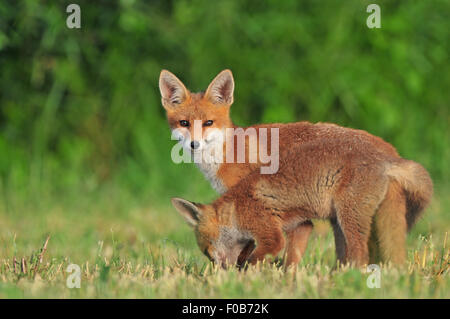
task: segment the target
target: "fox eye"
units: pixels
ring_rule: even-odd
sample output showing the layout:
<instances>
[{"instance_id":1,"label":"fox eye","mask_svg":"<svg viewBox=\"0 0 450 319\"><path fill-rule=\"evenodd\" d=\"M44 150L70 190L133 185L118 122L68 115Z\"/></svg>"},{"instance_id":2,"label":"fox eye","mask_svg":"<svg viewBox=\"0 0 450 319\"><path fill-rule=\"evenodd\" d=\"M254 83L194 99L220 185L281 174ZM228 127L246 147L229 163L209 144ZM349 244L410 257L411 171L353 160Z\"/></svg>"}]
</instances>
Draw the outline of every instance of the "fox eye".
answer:
<instances>
[{"instance_id":1,"label":"fox eye","mask_svg":"<svg viewBox=\"0 0 450 319\"><path fill-rule=\"evenodd\" d=\"M189 121L184 120L180 120L180 125L184 127L189 127L190 123L189 125Z\"/></svg>"},{"instance_id":2,"label":"fox eye","mask_svg":"<svg viewBox=\"0 0 450 319\"><path fill-rule=\"evenodd\" d=\"M203 126L210 126L214 123L213 122L212 120L209 120L205 122L204 121Z\"/></svg>"}]
</instances>

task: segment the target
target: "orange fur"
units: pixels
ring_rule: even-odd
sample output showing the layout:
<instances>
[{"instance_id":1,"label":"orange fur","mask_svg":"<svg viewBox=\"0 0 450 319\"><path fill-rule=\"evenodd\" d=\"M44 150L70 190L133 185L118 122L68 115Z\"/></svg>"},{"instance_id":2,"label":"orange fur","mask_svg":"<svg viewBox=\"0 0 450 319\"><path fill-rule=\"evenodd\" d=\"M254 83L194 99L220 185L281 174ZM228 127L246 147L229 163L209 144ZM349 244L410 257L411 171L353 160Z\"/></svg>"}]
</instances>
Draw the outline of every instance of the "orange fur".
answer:
<instances>
[{"instance_id":1,"label":"orange fur","mask_svg":"<svg viewBox=\"0 0 450 319\"><path fill-rule=\"evenodd\" d=\"M389 174L394 166L408 167L411 161L403 160L378 152L368 143L354 144L352 139L343 139L323 139L291 147L284 158L276 175L262 175L254 171L210 205L193 206L191 213L198 216L197 223L194 227L197 237L208 238L198 245L211 252L212 259L224 266L237 263L239 252L245 249L251 242L256 243L256 248L248 257L249 263L255 263L264 259L266 255L276 256L282 249L286 249L286 264L298 264L300 252L289 242L296 236L296 227L302 223L309 223L311 219L327 219L331 221L335 232L336 252L339 262L363 265L369 263L369 252L368 245L374 214L381 209L375 220L375 229L379 233L379 241L383 259L400 263L404 258L404 241L406 234L406 211L404 191L400 186L400 182ZM219 233L214 237L208 237L207 233ZM220 235L226 229L226 236ZM386 233L386 227L392 231Z\"/></svg>"},{"instance_id":2,"label":"orange fur","mask_svg":"<svg viewBox=\"0 0 450 319\"><path fill-rule=\"evenodd\" d=\"M249 126L255 129L259 139L258 128L268 128L270 142L270 128L279 128L280 170L285 169L287 164L295 166L289 158L293 153L288 151L294 147L313 145L316 148L330 140L343 141L355 149L364 144L364 151L370 153L376 153L389 158L402 164L390 166L388 174L390 180L394 180L404 193L404 197L392 196L392 200L385 200L377 210L377 215L381 216L378 222L379 227L373 227L375 235L371 236L371 246L376 247L380 238L394 238L398 229L397 225L392 225L385 220L397 221L401 222L405 213L409 229L428 203L432 192L432 185L427 172L417 164L405 164L393 146L379 138L364 131L341 127L337 125L328 123L317 123L299 122L286 124L277 123ZM230 107L233 101L234 80L229 69L220 73L211 83L205 93L192 93L184 87L181 81L168 71L161 71L160 86L163 105L167 112L167 117L171 129L180 128L180 121L185 120L192 122L196 120L206 121L210 120L214 122L209 128L237 128L232 122L229 115ZM223 163L209 172L207 167L201 168L218 192L223 193L239 183L262 165L258 158L258 163L248 163L249 153L249 138L245 139L246 163L227 163L225 151ZM296 263L304 252L312 224L297 222L295 229L287 237L287 251L296 252L288 262ZM344 257L352 247L347 247L341 228L352 227L352 220L339 220L333 217L331 219L336 241L337 257L341 262L345 262ZM384 257L395 255L392 245L379 245ZM286 218L291 218L295 221L298 217L298 211L290 208L284 212ZM365 225L364 234L357 236L362 236L364 240L369 238L370 225ZM353 210L355 206L343 205L340 210ZM364 252L357 258L367 259L368 252ZM231 140L227 137L223 146L224 151ZM268 183L267 188L275 187L272 183ZM284 190L282 185L286 181L282 181L279 189ZM332 183L331 175L326 181ZM205 133L207 128L203 127L201 132ZM354 205L359 201L354 197ZM188 129L192 135L192 126ZM281 205L278 209L287 209ZM390 191L392 186L385 186ZM393 215L400 216L388 219ZM315 152L314 147L310 152ZM387 198L391 197L388 192ZM395 261L402 259L398 257Z\"/></svg>"}]
</instances>

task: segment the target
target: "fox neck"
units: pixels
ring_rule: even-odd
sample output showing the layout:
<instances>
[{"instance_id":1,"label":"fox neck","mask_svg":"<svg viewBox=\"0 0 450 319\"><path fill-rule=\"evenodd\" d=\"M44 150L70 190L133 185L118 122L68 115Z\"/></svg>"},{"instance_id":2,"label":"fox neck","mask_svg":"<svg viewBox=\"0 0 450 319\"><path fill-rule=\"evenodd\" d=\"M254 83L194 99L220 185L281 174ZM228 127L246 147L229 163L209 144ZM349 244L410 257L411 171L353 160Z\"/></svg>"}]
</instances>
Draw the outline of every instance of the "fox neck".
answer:
<instances>
[{"instance_id":1,"label":"fox neck","mask_svg":"<svg viewBox=\"0 0 450 319\"><path fill-rule=\"evenodd\" d=\"M226 150L227 142L233 137L227 136L226 131L227 133L227 128L232 128L234 129L239 128L233 124L230 119L229 126L223 128L225 136L221 145L216 145L214 146L223 150L222 158L219 158L219 161L215 161L207 162L202 159L199 163L195 163L205 177L210 183L215 190L220 194L226 193L227 189L225 184L222 179L218 175L219 169L224 162L225 164L226 156ZM210 150L204 150L204 158L210 155Z\"/></svg>"}]
</instances>

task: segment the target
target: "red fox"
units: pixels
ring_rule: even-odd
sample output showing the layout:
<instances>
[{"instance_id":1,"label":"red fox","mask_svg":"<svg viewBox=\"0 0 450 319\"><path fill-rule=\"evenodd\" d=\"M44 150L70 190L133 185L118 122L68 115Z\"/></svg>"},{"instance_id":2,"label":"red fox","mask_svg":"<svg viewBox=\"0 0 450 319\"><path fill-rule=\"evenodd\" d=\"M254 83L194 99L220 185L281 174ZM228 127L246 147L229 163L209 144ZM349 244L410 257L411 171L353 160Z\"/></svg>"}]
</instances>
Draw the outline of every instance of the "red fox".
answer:
<instances>
[{"instance_id":1,"label":"red fox","mask_svg":"<svg viewBox=\"0 0 450 319\"><path fill-rule=\"evenodd\" d=\"M372 219L380 205L394 192L401 193L401 189L412 189L421 196L430 197L431 181L428 174L422 166L414 162L390 156L380 152L367 142L356 143L350 138L313 141L293 146L286 151L280 164L280 170L275 175L264 175L255 170L210 205L197 204L178 198L171 199L174 206L195 230L197 241L202 251L216 263L224 267L236 264L242 266L244 262L255 263L262 260L267 254L275 256L286 246L286 265L293 265L299 261L294 245L289 245L290 233L297 228L297 224L314 219L330 219L339 225L339 232L335 232L336 241L340 243L336 250L341 262L365 266L369 261L368 243L371 231ZM394 232L400 232L404 237L407 227L405 218L401 221L397 212L387 212L392 214L391 219L394 224L382 225ZM288 245L285 238L282 233L286 234ZM403 241L394 243L403 245ZM415 185L422 185L418 190Z\"/></svg>"},{"instance_id":2,"label":"red fox","mask_svg":"<svg viewBox=\"0 0 450 319\"><path fill-rule=\"evenodd\" d=\"M345 142L347 147L355 150L363 148L366 153L383 158L385 162L393 163L384 177L387 182L384 189L377 194L364 194L380 200L375 207L363 212L373 217L372 237L369 244L371 258L379 257L386 261L402 263L406 256L405 246L406 232L410 229L430 200L432 193L432 183L427 172L418 164L401 159L394 147L383 140L364 131L341 127L335 124L323 123L296 122L298 123L254 125L250 128L279 128L279 168L281 172L292 171L293 167L300 169L303 164L300 160L309 163L318 160L325 162L326 156L322 159L315 154L326 145L332 150L336 150L331 141L337 145ZM235 136L227 136L223 131L228 128L237 128L232 122L229 116L230 107L233 103L234 81L231 71L225 70L218 74L204 93L191 93L177 77L164 69L160 76L159 85L162 97L162 104L166 111L170 128L178 132L178 138L185 148L195 153L207 152L213 146L221 145L225 149L227 144L234 143ZM282 177L287 173L262 176L258 169L262 164L259 158L256 163L243 163L227 162L225 158L227 152L223 152L224 159L219 163L197 163L198 167L219 193L223 194L234 186L242 191L244 187L236 185L250 174L255 175L247 180L255 180L258 174L262 180L267 180L273 189L284 189L283 184L289 185L289 180L284 181ZM317 217L304 218L294 218L295 222L284 228L287 241L286 251L288 256L287 263L297 264L306 248L308 238L312 230L311 218L320 218L320 213ZM338 215L329 212L321 217L330 219L335 237L337 257L340 262L344 262L347 255L360 261L366 259L365 252L357 252L362 255L357 258L348 251L348 240ZM296 208L299 214L303 212L302 204L284 209L281 203L277 202L280 206L272 208L278 210L278 214L291 216ZM202 122L202 133L199 139L191 139L195 136L193 123L197 120ZM234 209L246 211L248 204L240 202ZM175 200L176 207L191 207L188 203ZM245 138L245 148L248 156L250 138ZM298 180L297 190L304 193L302 181ZM351 163L351 152L345 153ZM358 201L353 193L355 209ZM252 221L257 224L262 224L261 220ZM202 227L197 233L204 235ZM379 163L375 168L386 167ZM220 129L209 133L211 128ZM257 130L257 140L261 136ZM320 177L316 176L318 186ZM239 184L244 186L249 182ZM202 240L198 240L201 247ZM208 205L207 210L212 210ZM364 231L370 229L370 225Z\"/></svg>"}]
</instances>

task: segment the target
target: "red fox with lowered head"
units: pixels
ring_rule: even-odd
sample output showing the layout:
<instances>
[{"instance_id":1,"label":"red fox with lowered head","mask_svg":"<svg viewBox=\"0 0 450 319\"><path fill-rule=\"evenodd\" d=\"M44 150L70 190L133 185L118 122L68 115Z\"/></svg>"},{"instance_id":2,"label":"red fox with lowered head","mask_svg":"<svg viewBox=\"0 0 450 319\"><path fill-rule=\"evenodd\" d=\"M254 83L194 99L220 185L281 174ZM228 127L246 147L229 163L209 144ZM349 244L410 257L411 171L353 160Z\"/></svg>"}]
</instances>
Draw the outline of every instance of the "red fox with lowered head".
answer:
<instances>
[{"instance_id":1,"label":"red fox with lowered head","mask_svg":"<svg viewBox=\"0 0 450 319\"><path fill-rule=\"evenodd\" d=\"M428 174L419 164L401 159L394 147L380 138L363 131L346 128L327 123L296 122L298 123L256 125L251 128L279 128L279 171L273 175L261 175L259 169L262 165L260 159L255 163L229 163L225 159L227 152L223 152L224 160L220 163L197 163L200 169L216 190L222 194L230 190L225 196L229 200L219 199L218 203L225 202L228 209L216 210L219 204L198 207L180 199L174 200L174 205L185 214L194 212L198 219L190 219L191 224L195 225L199 244L210 257L213 250L217 253L213 259L219 262L223 256L218 247L230 245L220 240L231 235L222 233L214 226L201 222L200 216L215 215L217 224L232 216L251 216L250 220L256 225L268 225L266 213L245 213L252 206L241 199L247 195L256 196L252 193L245 192L251 181L264 180L267 188L276 192L282 189L294 197L295 190L303 194L310 185L303 183L299 175L294 175L288 180L286 172L306 174L303 165L317 161L324 165L331 164L333 158L327 159L327 154L333 150L336 157L342 156L347 158L347 162L335 177L345 172L345 178L326 192L320 187L323 176L318 173L311 177L321 195L308 197L312 202L325 200L332 206L309 206L310 212L305 216L305 203L282 204L279 197L271 203L270 209L276 211L280 218L277 222L286 236L287 264L297 264L306 249L307 241L312 229L311 218L326 218L330 220L335 236L337 256L340 262L351 260L359 263L378 256L384 260L399 263L403 262L406 256L405 245L406 234L430 200L432 192L432 184ZM223 71L213 80L204 93L191 93L177 77L164 69L160 76L160 91L170 127L177 132L177 137L184 147L195 153L207 152L218 144L226 149L227 144L234 143L235 136L228 136L224 130L228 128L237 128L228 116L233 101L234 81L230 70ZM357 215L339 214L336 205L336 200L349 209L359 211L358 205L367 205L357 196L365 196L371 199L365 210L361 210L361 216L366 216L361 235L356 244L352 240L356 235L342 224L348 215L351 221ZM259 260L263 253L272 253L284 245L282 240L271 251L263 249L261 238L269 239L246 230L246 236L253 238L257 247L250 257L250 261ZM352 161L353 149L355 158L363 157L368 160L374 155L379 161L367 170L353 170ZM193 139L195 120L202 122L200 138ZM384 182L362 183L364 179L369 179L371 168L375 177ZM373 236L370 241L370 255L361 246L367 245L366 237L370 236L371 231ZM335 145L347 146L346 153L338 154ZM359 178L361 185L361 191L350 192ZM229 231L236 233L242 226L237 224ZM268 205L263 199L259 199L257 207ZM245 141L245 148L249 156L249 137ZM251 250L247 243L241 253ZM287 227L282 223L286 218L290 220ZM345 206L343 193L349 198ZM235 255L225 257L233 262ZM207 247L203 238L211 241ZM370 187L376 187L377 191L370 192ZM230 200L234 195L233 205L229 206ZM365 176L356 174L364 171ZM320 166L321 171L328 168ZM289 181L297 183L295 187ZM257 140L260 135L257 129ZM355 245L359 247L355 253ZM207 236L210 228L212 233ZM235 249L241 249L238 244Z\"/></svg>"}]
</instances>

